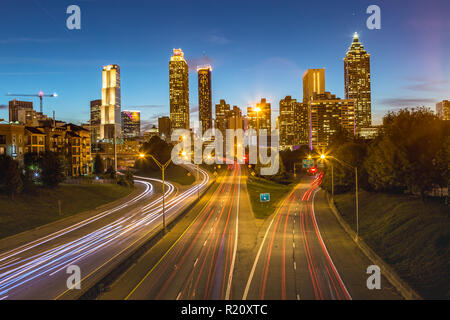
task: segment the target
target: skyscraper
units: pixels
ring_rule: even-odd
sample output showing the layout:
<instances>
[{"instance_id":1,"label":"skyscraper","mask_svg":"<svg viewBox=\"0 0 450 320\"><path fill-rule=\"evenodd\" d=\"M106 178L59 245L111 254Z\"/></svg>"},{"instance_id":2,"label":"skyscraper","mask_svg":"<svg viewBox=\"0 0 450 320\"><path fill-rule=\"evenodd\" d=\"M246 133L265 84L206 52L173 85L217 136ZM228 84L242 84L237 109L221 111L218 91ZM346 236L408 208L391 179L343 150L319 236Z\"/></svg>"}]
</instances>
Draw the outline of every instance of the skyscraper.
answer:
<instances>
[{"instance_id":1,"label":"skyscraper","mask_svg":"<svg viewBox=\"0 0 450 320\"><path fill-rule=\"evenodd\" d=\"M323 93L325 94L314 94L308 104L310 132L309 136L310 140L310 148L324 148L328 146L331 136L338 131L340 127L346 130L351 134L355 134L355 109L354 100L350 99L340 99L328 92Z\"/></svg>"},{"instance_id":2,"label":"skyscraper","mask_svg":"<svg viewBox=\"0 0 450 320\"><path fill-rule=\"evenodd\" d=\"M198 88L199 110L199 121L201 121L202 127L202 133L211 128L212 128L212 104L211 81L211 73L212 69L210 65L205 65L197 68L198 76Z\"/></svg>"},{"instance_id":3,"label":"skyscraper","mask_svg":"<svg viewBox=\"0 0 450 320\"><path fill-rule=\"evenodd\" d=\"M170 109L171 129L189 129L189 73L188 66L184 58L184 52L180 49L173 49L173 55L170 60L169 65L169 80L170 102Z\"/></svg>"},{"instance_id":4,"label":"skyscraper","mask_svg":"<svg viewBox=\"0 0 450 320\"><path fill-rule=\"evenodd\" d=\"M371 88L370 65L370 54L365 51L363 46L359 41L358 35L356 32L353 37L353 41L344 59L345 94L346 99L355 99L356 127L358 128L371 126Z\"/></svg>"},{"instance_id":5,"label":"skyscraper","mask_svg":"<svg viewBox=\"0 0 450 320\"><path fill-rule=\"evenodd\" d=\"M117 65L108 65L103 67L102 76L102 99L101 114L100 135L100 139L114 139L114 130L117 138L121 132L121 96L120 67Z\"/></svg>"},{"instance_id":6,"label":"skyscraper","mask_svg":"<svg viewBox=\"0 0 450 320\"><path fill-rule=\"evenodd\" d=\"M278 124L280 139L280 148L283 149L288 148L292 148L296 143L296 127L295 110L297 101L290 96L286 96L284 99L280 100L279 105L279 111L280 115L279 117Z\"/></svg>"},{"instance_id":7,"label":"skyscraper","mask_svg":"<svg viewBox=\"0 0 450 320\"><path fill-rule=\"evenodd\" d=\"M325 93L325 69L309 69L304 73L303 78L303 102L308 102L314 93L321 94Z\"/></svg>"},{"instance_id":8,"label":"skyscraper","mask_svg":"<svg viewBox=\"0 0 450 320\"><path fill-rule=\"evenodd\" d=\"M228 120L230 109L230 105L226 103L225 99L221 99L219 104L215 104L215 129L220 131L225 138L226 130L228 127Z\"/></svg>"},{"instance_id":9,"label":"skyscraper","mask_svg":"<svg viewBox=\"0 0 450 320\"><path fill-rule=\"evenodd\" d=\"M229 112L228 123L228 129L236 130L239 129L243 129L243 124L242 113L241 109L236 106L233 106L233 110L232 108Z\"/></svg>"},{"instance_id":10,"label":"skyscraper","mask_svg":"<svg viewBox=\"0 0 450 320\"><path fill-rule=\"evenodd\" d=\"M170 139L171 127L171 125L170 118L165 116L163 117L159 117L158 120L158 131L160 138L164 140L169 139Z\"/></svg>"},{"instance_id":11,"label":"skyscraper","mask_svg":"<svg viewBox=\"0 0 450 320\"><path fill-rule=\"evenodd\" d=\"M248 107L247 112L249 130L251 128L257 130L257 126L258 122L257 119L259 119L259 129L266 129L268 135L270 135L271 129L271 104L267 102L265 98L262 98L260 102L255 105L257 106L252 107ZM258 113L255 108L259 108L260 110Z\"/></svg>"},{"instance_id":12,"label":"skyscraper","mask_svg":"<svg viewBox=\"0 0 450 320\"><path fill-rule=\"evenodd\" d=\"M448 100L443 100L443 101L436 103L436 113L439 118L443 120L450 120L450 101Z\"/></svg>"},{"instance_id":13,"label":"skyscraper","mask_svg":"<svg viewBox=\"0 0 450 320\"><path fill-rule=\"evenodd\" d=\"M134 138L140 136L140 111L134 111L128 110L126 111L122 111L121 116L122 114L122 123L123 137L126 138Z\"/></svg>"},{"instance_id":14,"label":"skyscraper","mask_svg":"<svg viewBox=\"0 0 450 320\"><path fill-rule=\"evenodd\" d=\"M97 142L100 138L101 113L102 100L100 99L98 100L94 100L90 102L90 123L89 123L91 135L91 142Z\"/></svg>"}]
</instances>

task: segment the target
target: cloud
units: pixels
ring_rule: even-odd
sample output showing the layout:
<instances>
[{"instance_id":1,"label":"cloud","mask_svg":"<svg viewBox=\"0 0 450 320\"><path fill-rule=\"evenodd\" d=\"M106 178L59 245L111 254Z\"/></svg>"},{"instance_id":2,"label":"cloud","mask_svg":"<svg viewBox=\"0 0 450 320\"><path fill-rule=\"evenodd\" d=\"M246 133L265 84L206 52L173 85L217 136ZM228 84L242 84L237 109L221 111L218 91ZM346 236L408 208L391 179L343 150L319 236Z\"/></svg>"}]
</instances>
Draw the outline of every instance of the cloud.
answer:
<instances>
[{"instance_id":1,"label":"cloud","mask_svg":"<svg viewBox=\"0 0 450 320\"><path fill-rule=\"evenodd\" d=\"M227 38L225 36L214 34L213 34L208 37L208 41L211 43L219 45L225 45L230 43L231 41Z\"/></svg>"},{"instance_id":2,"label":"cloud","mask_svg":"<svg viewBox=\"0 0 450 320\"><path fill-rule=\"evenodd\" d=\"M201 56L203 57L187 57L187 60L186 58L189 67L189 71L193 72L196 71L197 71L197 67L203 65L209 65L213 66L213 64L214 62L212 58L205 55Z\"/></svg>"},{"instance_id":3,"label":"cloud","mask_svg":"<svg viewBox=\"0 0 450 320\"><path fill-rule=\"evenodd\" d=\"M433 104L436 102L436 99L426 98L389 98L387 99L383 99L379 101L381 104L388 105L392 107L414 107Z\"/></svg>"},{"instance_id":4,"label":"cloud","mask_svg":"<svg viewBox=\"0 0 450 320\"><path fill-rule=\"evenodd\" d=\"M193 105L195 106L190 106L190 114L196 113L200 110L199 109L198 105Z\"/></svg>"},{"instance_id":5,"label":"cloud","mask_svg":"<svg viewBox=\"0 0 450 320\"><path fill-rule=\"evenodd\" d=\"M410 80L417 83L406 86L406 89L414 91L438 92L445 91L447 92L450 88L450 81L448 80L433 80L419 79L415 78L417 79L412 79Z\"/></svg>"},{"instance_id":6,"label":"cloud","mask_svg":"<svg viewBox=\"0 0 450 320\"><path fill-rule=\"evenodd\" d=\"M8 106L3 104L0 105L0 110L7 109L8 109Z\"/></svg>"},{"instance_id":7,"label":"cloud","mask_svg":"<svg viewBox=\"0 0 450 320\"><path fill-rule=\"evenodd\" d=\"M163 113L156 113L145 119L141 119L141 131L145 131L153 127L153 125L157 126L158 124L158 118L160 117L167 116L167 114Z\"/></svg>"},{"instance_id":8,"label":"cloud","mask_svg":"<svg viewBox=\"0 0 450 320\"><path fill-rule=\"evenodd\" d=\"M138 106L128 106L124 107L124 110L134 110L151 109L158 109L168 107L165 105L140 105Z\"/></svg>"}]
</instances>

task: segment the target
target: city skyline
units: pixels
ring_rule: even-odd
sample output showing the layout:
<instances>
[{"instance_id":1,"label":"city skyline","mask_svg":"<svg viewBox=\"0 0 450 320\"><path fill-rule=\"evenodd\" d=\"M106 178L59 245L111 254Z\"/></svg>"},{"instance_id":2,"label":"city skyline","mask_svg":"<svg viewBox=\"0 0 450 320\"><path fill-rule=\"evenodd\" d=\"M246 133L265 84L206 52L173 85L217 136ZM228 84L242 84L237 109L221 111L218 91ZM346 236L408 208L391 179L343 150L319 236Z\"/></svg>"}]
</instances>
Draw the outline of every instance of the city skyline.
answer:
<instances>
[{"instance_id":1,"label":"city skyline","mask_svg":"<svg viewBox=\"0 0 450 320\"><path fill-rule=\"evenodd\" d=\"M186 54L191 74L189 86L196 88L197 77L193 77L197 65L210 63L215 71L212 86L213 106L223 99L243 110L263 98L274 105L273 114L278 114L278 102L287 95L301 101L301 76L308 68L325 68L327 75L327 90L345 99L342 69L342 60L351 42L353 32L357 32L366 49L372 55L372 106L373 122L377 124L386 111L398 107L410 107L425 105L434 109L435 103L446 99L445 93L449 91L448 66L443 57L450 46L444 35L447 23L441 12L448 4L443 2L424 12L422 24L411 20L412 12L420 11L422 5L415 1L407 8L392 4L384 4L383 12L382 30L369 30L364 26L367 16L365 12L366 4L351 2L346 4L321 6L321 13L333 20L321 29L320 21L309 18L294 28L291 23L283 23L274 29L274 22L280 20L280 12L274 8L274 21L270 23L271 30L249 27L258 16L259 8L242 7L238 15L247 15L249 21L232 27L209 19L207 23L216 28L195 33L190 27L181 31L178 27L183 23L177 19L186 5L180 4L180 8L175 10L173 26L162 34L145 36L139 32L126 41L122 34L136 28L126 18L117 32L114 54L96 49L112 38L112 31L107 32L104 39L98 39L93 43L93 34L101 28L93 20L101 12L95 3L84 5L86 19L80 32L67 34L67 30L53 30L54 38L46 38L17 26L20 37L14 37L14 28L9 36L0 40L3 51L0 57L0 83L6 92L58 92L58 98L46 101L46 114L55 110L58 119L79 123L89 119L89 101L98 99L101 82L96 75L100 66L114 63L120 65L122 70L122 108L142 110L143 128L150 123L156 124L158 116L169 114L167 75L167 62L171 49L181 47ZM288 3L287 8L292 8L299 17L317 11L313 4L298 4ZM189 98L191 105L191 119L198 119L197 90L191 90ZM199 11L190 10L192 16L200 14L203 9L222 9L226 14L232 5L212 4ZM139 40L143 43L132 53L125 47L126 42ZM55 21L51 19L40 30L55 29ZM244 35L231 37L234 28L244 28ZM410 57L400 58L398 52L411 51ZM147 24L142 30L155 30L157 24ZM7 118L7 108L1 107L0 118ZM119 4L114 7L123 10L120 15L126 15L128 10ZM161 14L169 10L165 5L156 10ZM301 40L296 41L295 32L302 30ZM0 99L0 105L7 105L9 98ZM93 47L91 51L77 51L87 46ZM261 10L273 5L262 2ZM418 59L423 62L418 67L412 62ZM51 7L48 14L57 18ZM10 7L15 4L7 3L2 5ZM34 18L30 16L29 23L33 24ZM399 43L397 37L406 40ZM22 37L29 32L30 37ZM156 12L145 12L152 15Z\"/></svg>"}]
</instances>

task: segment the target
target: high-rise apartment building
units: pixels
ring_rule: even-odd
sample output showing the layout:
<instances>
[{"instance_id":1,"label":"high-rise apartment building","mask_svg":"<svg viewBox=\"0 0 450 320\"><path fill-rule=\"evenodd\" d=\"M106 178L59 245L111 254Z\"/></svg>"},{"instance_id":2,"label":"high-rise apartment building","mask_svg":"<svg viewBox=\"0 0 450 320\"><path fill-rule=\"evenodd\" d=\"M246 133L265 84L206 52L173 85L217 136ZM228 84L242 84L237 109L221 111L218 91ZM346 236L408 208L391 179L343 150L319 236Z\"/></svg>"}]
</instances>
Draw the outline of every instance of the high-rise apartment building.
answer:
<instances>
[{"instance_id":1,"label":"high-rise apartment building","mask_svg":"<svg viewBox=\"0 0 450 320\"><path fill-rule=\"evenodd\" d=\"M310 132L309 135L309 140L310 148L326 148L329 144L331 136L338 131L340 127L346 130L351 134L355 134L355 107L354 100L350 99L341 99L326 91L324 94L314 94L308 104Z\"/></svg>"},{"instance_id":2,"label":"high-rise apartment building","mask_svg":"<svg viewBox=\"0 0 450 320\"><path fill-rule=\"evenodd\" d=\"M100 138L101 115L101 112L102 100L98 99L100 100L94 100L90 102L90 121L89 125L91 134L91 142L97 142Z\"/></svg>"},{"instance_id":3,"label":"high-rise apartment building","mask_svg":"<svg viewBox=\"0 0 450 320\"><path fill-rule=\"evenodd\" d=\"M228 127L229 123L228 119L230 111L230 105L226 103L225 99L221 99L219 104L215 104L215 129L220 131L225 138L226 130Z\"/></svg>"},{"instance_id":4,"label":"high-rise apartment building","mask_svg":"<svg viewBox=\"0 0 450 320\"><path fill-rule=\"evenodd\" d=\"M448 100L443 100L443 101L436 103L436 113L439 118L443 120L450 120L450 101Z\"/></svg>"},{"instance_id":5,"label":"high-rise apartment building","mask_svg":"<svg viewBox=\"0 0 450 320\"><path fill-rule=\"evenodd\" d=\"M119 137L121 132L121 92L120 69L119 65L108 65L103 67L102 76L102 97L101 114L100 135L100 139L114 139L114 136Z\"/></svg>"},{"instance_id":6,"label":"high-rise apartment building","mask_svg":"<svg viewBox=\"0 0 450 320\"><path fill-rule=\"evenodd\" d=\"M170 109L171 129L189 129L189 72L187 63L184 58L184 52L180 49L173 49L173 54L169 63L169 79Z\"/></svg>"},{"instance_id":7,"label":"high-rise apartment building","mask_svg":"<svg viewBox=\"0 0 450 320\"><path fill-rule=\"evenodd\" d=\"M211 75L212 69L210 65L203 66L199 66L197 69L198 75L198 89L199 111L199 121L201 121L202 133L211 128L212 128L212 103L211 80Z\"/></svg>"},{"instance_id":8,"label":"high-rise apartment building","mask_svg":"<svg viewBox=\"0 0 450 320\"><path fill-rule=\"evenodd\" d=\"M260 102L256 104L256 106L247 108L248 125L249 129L251 128L257 130L258 120L259 122L259 129L266 129L268 135L270 135L271 129L271 104L267 102L265 98L262 98Z\"/></svg>"},{"instance_id":9,"label":"high-rise apartment building","mask_svg":"<svg viewBox=\"0 0 450 320\"><path fill-rule=\"evenodd\" d=\"M141 125L140 118L140 111L136 111L126 110L121 112L122 118L122 130L123 130L122 134L124 138L132 138L139 137L140 135L140 129Z\"/></svg>"},{"instance_id":10,"label":"high-rise apartment building","mask_svg":"<svg viewBox=\"0 0 450 320\"><path fill-rule=\"evenodd\" d=\"M309 69L304 73L303 78L303 102L308 102L314 93L319 94L323 94L325 91L325 69Z\"/></svg>"},{"instance_id":11,"label":"high-rise apartment building","mask_svg":"<svg viewBox=\"0 0 450 320\"><path fill-rule=\"evenodd\" d=\"M171 122L169 117L165 116L163 117L159 117L158 120L158 133L160 138L164 140L166 139L170 139L171 129Z\"/></svg>"},{"instance_id":12,"label":"high-rise apartment building","mask_svg":"<svg viewBox=\"0 0 450 320\"><path fill-rule=\"evenodd\" d=\"M239 129L243 129L243 122L242 113L241 109L236 106L232 106L234 107L229 111L228 124L228 129L236 130Z\"/></svg>"},{"instance_id":13,"label":"high-rise apartment building","mask_svg":"<svg viewBox=\"0 0 450 320\"><path fill-rule=\"evenodd\" d=\"M345 96L346 99L355 99L356 127L358 128L371 126L371 88L370 65L370 54L366 52L363 45L359 41L358 35L356 32L353 37L353 41L344 59Z\"/></svg>"},{"instance_id":14,"label":"high-rise apartment building","mask_svg":"<svg viewBox=\"0 0 450 320\"><path fill-rule=\"evenodd\" d=\"M279 105L279 113L280 115L278 119L279 139L280 147L281 149L290 148L297 144L296 138L297 132L296 128L297 126L295 116L295 112L297 101L290 96L286 96L284 99L280 100Z\"/></svg>"},{"instance_id":15,"label":"high-rise apartment building","mask_svg":"<svg viewBox=\"0 0 450 320\"><path fill-rule=\"evenodd\" d=\"M31 117L33 109L33 102L23 101L19 101L15 99L11 101L9 101L9 122L12 123L17 123L26 124L26 120L31 120L30 121L33 119ZM23 111L23 114L28 115L28 119L27 119L27 115L23 119L19 119L20 117L20 111Z\"/></svg>"}]
</instances>

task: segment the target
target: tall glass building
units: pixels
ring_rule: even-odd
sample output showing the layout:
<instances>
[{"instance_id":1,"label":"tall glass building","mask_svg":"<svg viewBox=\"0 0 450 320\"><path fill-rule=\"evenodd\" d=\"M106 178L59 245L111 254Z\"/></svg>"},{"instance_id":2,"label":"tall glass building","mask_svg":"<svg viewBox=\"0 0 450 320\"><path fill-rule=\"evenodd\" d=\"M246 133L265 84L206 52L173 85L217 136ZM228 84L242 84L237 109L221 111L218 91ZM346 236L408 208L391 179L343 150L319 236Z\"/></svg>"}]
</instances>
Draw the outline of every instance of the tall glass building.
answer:
<instances>
[{"instance_id":1,"label":"tall glass building","mask_svg":"<svg viewBox=\"0 0 450 320\"><path fill-rule=\"evenodd\" d=\"M202 130L202 134L203 133L212 127L212 104L211 81L211 73L212 69L210 65L203 66L199 66L197 69L198 75L198 88L199 110L199 121L201 121Z\"/></svg>"},{"instance_id":2,"label":"tall glass building","mask_svg":"<svg viewBox=\"0 0 450 320\"><path fill-rule=\"evenodd\" d=\"M189 72L187 63L184 58L184 52L180 49L173 49L173 54L169 63L169 79L170 109L171 129L189 129Z\"/></svg>"},{"instance_id":3,"label":"tall glass building","mask_svg":"<svg viewBox=\"0 0 450 320\"><path fill-rule=\"evenodd\" d=\"M101 116L100 135L100 139L114 139L114 129L116 137L119 137L121 132L121 96L120 67L117 65L109 65L103 67L102 76L102 97Z\"/></svg>"}]
</instances>

